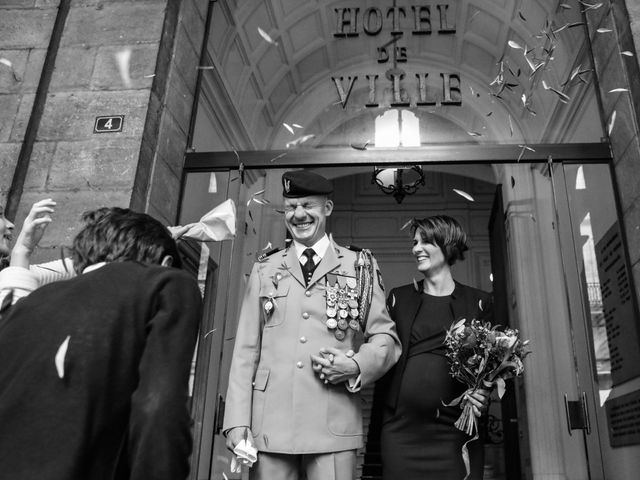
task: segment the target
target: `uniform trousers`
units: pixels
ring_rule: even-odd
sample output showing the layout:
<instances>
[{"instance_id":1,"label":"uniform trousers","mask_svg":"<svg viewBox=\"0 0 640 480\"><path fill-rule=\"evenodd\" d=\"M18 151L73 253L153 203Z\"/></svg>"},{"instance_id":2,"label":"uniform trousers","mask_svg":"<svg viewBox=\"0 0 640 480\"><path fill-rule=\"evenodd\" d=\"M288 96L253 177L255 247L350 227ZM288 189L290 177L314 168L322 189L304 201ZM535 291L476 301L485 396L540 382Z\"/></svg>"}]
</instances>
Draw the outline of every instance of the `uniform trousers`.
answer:
<instances>
[{"instance_id":1,"label":"uniform trousers","mask_svg":"<svg viewBox=\"0 0 640 480\"><path fill-rule=\"evenodd\" d=\"M356 450L351 450L337 452L317 454L281 454L262 452L258 453L258 460L250 470L250 480L351 480L355 479L356 461Z\"/></svg>"}]
</instances>

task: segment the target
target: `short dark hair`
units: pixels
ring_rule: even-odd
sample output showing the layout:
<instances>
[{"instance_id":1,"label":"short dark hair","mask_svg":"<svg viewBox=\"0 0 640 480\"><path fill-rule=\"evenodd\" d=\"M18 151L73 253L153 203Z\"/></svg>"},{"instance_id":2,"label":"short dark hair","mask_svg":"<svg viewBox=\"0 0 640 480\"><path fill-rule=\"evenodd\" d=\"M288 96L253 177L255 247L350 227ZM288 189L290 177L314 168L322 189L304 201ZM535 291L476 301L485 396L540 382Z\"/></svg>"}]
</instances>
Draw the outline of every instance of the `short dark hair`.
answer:
<instances>
[{"instance_id":1,"label":"short dark hair","mask_svg":"<svg viewBox=\"0 0 640 480\"><path fill-rule=\"evenodd\" d=\"M437 215L419 219L413 219L411 227L411 233L414 237L417 230L419 232L423 241L437 245L442 251L449 265L453 265L458 260L464 260L464 252L468 250L467 235L459 223L452 217L445 215Z\"/></svg>"},{"instance_id":2,"label":"short dark hair","mask_svg":"<svg viewBox=\"0 0 640 480\"><path fill-rule=\"evenodd\" d=\"M81 273L87 266L101 262L114 262L133 261L149 264L160 264L165 256L169 255L173 257L173 266L180 269L181 263L176 244L168 230L164 225L147 214L135 212L129 209L114 207L109 208L105 207L86 212L81 216L84 226L74 239L72 250L72 257L76 273Z\"/></svg>"}]
</instances>

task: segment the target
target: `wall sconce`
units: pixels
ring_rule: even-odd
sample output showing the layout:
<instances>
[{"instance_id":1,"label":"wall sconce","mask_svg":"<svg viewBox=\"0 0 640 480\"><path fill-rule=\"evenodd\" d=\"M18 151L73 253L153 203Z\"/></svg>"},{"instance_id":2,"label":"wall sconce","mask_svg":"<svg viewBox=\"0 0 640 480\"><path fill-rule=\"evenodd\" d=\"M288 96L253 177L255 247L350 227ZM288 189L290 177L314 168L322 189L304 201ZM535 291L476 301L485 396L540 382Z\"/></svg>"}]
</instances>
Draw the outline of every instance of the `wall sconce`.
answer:
<instances>
[{"instance_id":1,"label":"wall sconce","mask_svg":"<svg viewBox=\"0 0 640 480\"><path fill-rule=\"evenodd\" d=\"M394 196L399 205L406 195L411 195L415 193L420 185L425 185L425 178L422 168L418 164L411 167L382 168L374 168L374 172L372 178L372 183L376 183L383 193Z\"/></svg>"}]
</instances>

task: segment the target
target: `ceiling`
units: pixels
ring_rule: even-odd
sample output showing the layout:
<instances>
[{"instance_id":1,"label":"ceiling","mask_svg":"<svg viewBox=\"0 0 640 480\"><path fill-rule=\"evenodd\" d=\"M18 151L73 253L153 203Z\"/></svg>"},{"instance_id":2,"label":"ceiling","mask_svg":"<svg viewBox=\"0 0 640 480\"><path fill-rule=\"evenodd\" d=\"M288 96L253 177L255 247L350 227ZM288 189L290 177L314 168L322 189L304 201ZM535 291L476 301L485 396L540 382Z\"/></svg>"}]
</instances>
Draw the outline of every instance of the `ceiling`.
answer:
<instances>
[{"instance_id":1,"label":"ceiling","mask_svg":"<svg viewBox=\"0 0 640 480\"><path fill-rule=\"evenodd\" d=\"M213 5L207 64L203 68L202 107L199 111L200 141L195 143L197 150L258 150L362 144L370 143L375 117L389 108L393 97L393 83L385 76L394 62L378 63L378 49L392 39L393 20L387 13L394 3L403 8L406 16L399 15L399 32L395 45L406 47L407 61L395 64L405 72L401 95L411 98L411 109L420 117L422 142L529 143L591 141L601 126L597 116L584 115L586 111L597 111L579 2L575 0L445 0L419 3L430 8L431 34L413 36L415 4L398 0L371 1L287 0L218 0ZM461 105L414 106L419 97L416 73L428 73L427 91L442 98L442 73L459 74ZM357 7L357 36L338 36L340 9ZM436 4L448 4L446 26L454 26L456 33L438 33L441 23ZM376 87L377 108L365 107L371 91L365 75L378 75ZM358 77L344 107L334 78L342 78L341 84L347 92L350 78ZM375 29L378 17L383 21L380 33L371 36L363 30L368 17L370 31Z\"/></svg>"}]
</instances>

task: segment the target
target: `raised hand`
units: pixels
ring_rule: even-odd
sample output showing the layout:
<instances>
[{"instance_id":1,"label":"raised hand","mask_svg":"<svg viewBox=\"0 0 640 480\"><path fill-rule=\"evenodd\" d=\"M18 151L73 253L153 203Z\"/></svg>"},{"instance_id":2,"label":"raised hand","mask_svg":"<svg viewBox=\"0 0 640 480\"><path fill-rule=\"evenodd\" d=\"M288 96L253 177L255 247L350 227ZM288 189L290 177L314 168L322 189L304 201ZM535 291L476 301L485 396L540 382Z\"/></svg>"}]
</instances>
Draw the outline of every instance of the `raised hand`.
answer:
<instances>
[{"instance_id":1,"label":"raised hand","mask_svg":"<svg viewBox=\"0 0 640 480\"><path fill-rule=\"evenodd\" d=\"M52 220L51 215L54 211L56 204L52 199L44 199L33 204L32 208L25 219L21 230L16 240L11 256L11 266L29 267L30 256L40 241L48 225Z\"/></svg>"}]
</instances>

